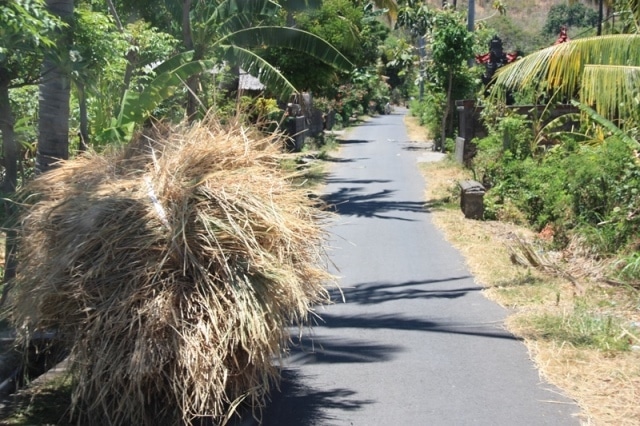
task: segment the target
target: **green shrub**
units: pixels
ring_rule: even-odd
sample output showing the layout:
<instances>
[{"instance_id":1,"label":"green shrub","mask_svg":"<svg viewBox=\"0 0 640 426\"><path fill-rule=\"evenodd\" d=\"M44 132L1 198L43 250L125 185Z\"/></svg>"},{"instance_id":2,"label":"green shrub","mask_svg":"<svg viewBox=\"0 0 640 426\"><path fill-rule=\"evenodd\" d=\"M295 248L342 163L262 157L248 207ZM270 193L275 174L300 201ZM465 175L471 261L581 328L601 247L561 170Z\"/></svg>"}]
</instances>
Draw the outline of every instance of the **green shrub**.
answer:
<instances>
[{"instance_id":1,"label":"green shrub","mask_svg":"<svg viewBox=\"0 0 640 426\"><path fill-rule=\"evenodd\" d=\"M445 95L442 93L428 91L424 93L422 101L415 99L410 102L410 106L411 114L418 118L421 125L427 128L431 134L439 134L441 125L442 117L444 113L444 109Z\"/></svg>"},{"instance_id":2,"label":"green shrub","mask_svg":"<svg viewBox=\"0 0 640 426\"><path fill-rule=\"evenodd\" d=\"M473 164L475 173L490 190L485 197L487 218L517 220L521 211L529 224L539 230L551 222L556 230L556 243L567 242L570 232L577 232L584 236L587 243L604 255L624 252L626 247L634 243L640 230L640 213L637 196L640 192L640 163L626 143L612 137L597 146L584 146L573 140L565 138L563 143L534 159L523 121L517 118L503 120L497 127L498 131L485 138L477 141L478 153ZM503 136L505 131L510 132L511 138L505 145Z\"/></svg>"}]
</instances>

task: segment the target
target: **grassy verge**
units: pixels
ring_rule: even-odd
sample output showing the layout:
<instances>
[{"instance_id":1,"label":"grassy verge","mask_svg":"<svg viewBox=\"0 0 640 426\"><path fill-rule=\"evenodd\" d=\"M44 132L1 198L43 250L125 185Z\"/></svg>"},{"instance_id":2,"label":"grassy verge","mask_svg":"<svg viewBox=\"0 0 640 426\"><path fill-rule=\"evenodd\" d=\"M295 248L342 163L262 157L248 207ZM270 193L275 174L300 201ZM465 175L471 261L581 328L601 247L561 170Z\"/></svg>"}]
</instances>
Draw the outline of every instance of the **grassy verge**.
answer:
<instances>
[{"instance_id":1,"label":"grassy verge","mask_svg":"<svg viewBox=\"0 0 640 426\"><path fill-rule=\"evenodd\" d=\"M640 413L640 296L637 290L606 284L596 276L582 275L577 283L556 272L561 270L578 269L587 270L577 258L570 258L571 265L562 264L557 268L535 268L513 263L515 241L537 242L539 236L525 228L502 222L476 221L465 219L459 208L458 181L469 178L469 173L451 160L424 165L423 171L427 184L427 198L431 207L433 221L451 243L463 253L470 269L479 282L486 287L485 294L512 311L507 325L512 332L525 340L533 359L546 379L561 388L581 406L586 423L598 425L637 425ZM560 259L562 254L549 252L547 257Z\"/></svg>"},{"instance_id":2,"label":"grassy verge","mask_svg":"<svg viewBox=\"0 0 640 426\"><path fill-rule=\"evenodd\" d=\"M336 150L339 145L335 134L331 133L327 133L322 139L307 138L302 152L296 153L284 154L281 163L282 168L290 173L295 184L311 190L320 186L324 181L326 177L326 161L332 161L331 152Z\"/></svg>"}]
</instances>

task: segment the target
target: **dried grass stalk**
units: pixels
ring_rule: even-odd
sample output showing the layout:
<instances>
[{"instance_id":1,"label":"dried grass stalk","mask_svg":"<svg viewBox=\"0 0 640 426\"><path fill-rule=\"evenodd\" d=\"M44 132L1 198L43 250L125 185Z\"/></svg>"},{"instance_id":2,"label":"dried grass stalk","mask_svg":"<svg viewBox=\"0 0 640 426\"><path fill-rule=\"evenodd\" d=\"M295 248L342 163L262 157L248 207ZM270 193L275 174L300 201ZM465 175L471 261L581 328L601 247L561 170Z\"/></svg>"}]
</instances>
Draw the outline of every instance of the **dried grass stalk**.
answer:
<instances>
[{"instance_id":1,"label":"dried grass stalk","mask_svg":"<svg viewBox=\"0 0 640 426\"><path fill-rule=\"evenodd\" d=\"M322 221L328 217L314 206L304 190L293 187L278 166L278 150L271 140L250 137L242 127L224 128L213 120L201 125L157 131L153 137L142 137L123 152L106 155L86 154L34 180L25 191L26 214L22 221L20 268L11 299L11 317L26 341L35 331L56 330L71 349L71 371L75 380L73 407L79 423L128 424L187 424L201 417L212 417L216 423L225 423L241 400L259 408L273 379L278 378L272 357L285 351L289 324L303 324L315 305L329 300L324 286L331 278L324 267Z\"/></svg>"},{"instance_id":2,"label":"dried grass stalk","mask_svg":"<svg viewBox=\"0 0 640 426\"><path fill-rule=\"evenodd\" d=\"M570 273L555 260L552 259L543 252L538 250L533 244L524 240L518 236L514 235L509 245L507 245L512 263L523 266L532 267L545 272L568 280L574 287L576 293L582 295L585 291L584 286Z\"/></svg>"}]
</instances>

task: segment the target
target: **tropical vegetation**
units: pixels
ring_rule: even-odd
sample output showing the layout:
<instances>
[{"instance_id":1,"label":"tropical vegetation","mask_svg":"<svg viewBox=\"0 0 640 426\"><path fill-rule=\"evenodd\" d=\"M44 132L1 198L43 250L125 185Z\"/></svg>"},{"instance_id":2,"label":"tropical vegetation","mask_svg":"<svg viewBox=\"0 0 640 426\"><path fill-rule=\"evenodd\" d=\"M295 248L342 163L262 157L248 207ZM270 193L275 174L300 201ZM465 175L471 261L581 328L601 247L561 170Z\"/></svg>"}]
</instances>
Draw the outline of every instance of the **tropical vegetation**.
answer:
<instances>
[{"instance_id":1,"label":"tropical vegetation","mask_svg":"<svg viewBox=\"0 0 640 426\"><path fill-rule=\"evenodd\" d=\"M267 87L250 102L268 113L299 90L285 73L265 59L268 48L277 48L283 56L295 50L341 71L344 81L350 81L355 59L366 77L362 85L379 80L374 68L377 40L385 35L381 22L375 36L367 36L366 20L382 15L362 5L348 27L361 28L342 52L318 35L294 26L306 16L297 2L219 0L214 2L67 2L17 0L1 6L2 105L8 119L2 121L3 161L3 198L13 198L12 191L19 188L20 222L11 214L3 222L7 251L3 300L5 311L26 351L35 333L51 332L77 362L70 367L75 420L102 418L108 423L189 423L203 416L225 424L247 400L247 413L259 408L277 376L271 357L281 355L290 324L305 324L314 304L325 301L324 285L331 278L318 267L323 261L319 246L323 237L317 221L324 215L301 187L291 185L291 174L280 169L277 153L283 141L248 130L252 116L241 109L247 99L237 84L240 68L255 75ZM93 222L112 236L117 221L125 238L145 235L135 230L135 215L143 228L160 230L158 242L170 251L151 248L147 237L132 245L160 256L156 261L142 261L141 288L117 272L138 262L124 252L112 258L100 232L83 227ZM61 243L75 252L57 273L50 268L62 252L42 240ZM70 225L63 240L50 234L53 215ZM167 329L153 338L132 331L133 324L148 324L137 331ZM192 362L199 351L211 370L202 381L205 366ZM68 294L51 284L54 274L67 284ZM172 259L178 269L161 272L156 267ZM73 301L82 292L90 304L82 308ZM366 56L360 56L359 39L371 45ZM106 357L94 348L105 345L116 351ZM102 242L86 251L89 234ZM161 298L139 297L142 286ZM128 189L132 182L142 197L140 204ZM128 329L107 337L116 322ZM27 216L49 210L28 226ZM32 76L21 69L25 63L34 63ZM189 147L181 150L177 139L186 137ZM91 260L75 258L80 253L97 255ZM32 267L47 275L47 280L28 271ZM171 125L189 120L172 135ZM41 290L41 302L34 303L30 296ZM149 222L149 213L161 222L159 228ZM114 277L113 285L100 283L101 278ZM182 247L182 254L171 255L172 248ZM123 314L140 315L120 322ZM112 368L134 368L121 374ZM107 268L102 273L95 269L101 263ZM173 237L165 233L170 228L177 232ZM81 208L74 213L62 206ZM90 268L80 273L79 263ZM158 301L170 310L157 309ZM130 216L134 205L141 209ZM195 268L187 273L187 262Z\"/></svg>"},{"instance_id":2,"label":"tropical vegetation","mask_svg":"<svg viewBox=\"0 0 640 426\"><path fill-rule=\"evenodd\" d=\"M245 396L259 407L274 373L269 357L282 348L287 320L303 323L313 303L325 300L318 281L327 277L307 264L316 252L295 236L315 211L298 191L288 192L273 150L274 138L244 132L265 115L275 124L284 123L287 103L298 102L302 91L309 93L322 113L334 112L343 126L359 115L382 113L387 102L410 104L412 113L429 129L436 149L451 152L457 135L455 99L473 99L482 109L487 136L473 140L477 153L467 167L485 186L485 219L524 224L548 236L544 250L574 250L577 246L608 266L606 280L635 289L640 288L640 216L639 101L640 1L632 0L572 2L555 5L534 32L525 31L508 14L513 2L481 2L486 14L470 24L465 8L454 2L335 0L314 1L254 0L176 1L14 0L0 4L0 123L6 255L5 280L19 284L12 318L30 331L52 327L64 331L65 344L77 357L74 396L77 408L100 416L103 408L116 414L115 421L147 421L155 410L176 422L189 422L206 412L223 423ZM171 367L172 380L155 387L154 405L133 397L119 405L117 395L142 395L151 373L164 377L165 350L187 335L190 351L216 376L220 365L248 367L238 386L225 382L213 390L178 373L194 373L181 357ZM135 338L148 343L151 330L163 335L165 346L115 346L119 366L95 357L88 341L98 346L128 331L114 328L113 316L142 324ZM500 70L488 88L481 85L482 66L469 67L474 55L484 55L493 36L501 36L508 52L518 51L521 58ZM244 333L237 339L222 331L216 366L204 358L198 329L232 330L235 326ZM250 173L248 198L229 199L215 188L216 181L237 189L239 169ZM134 255L149 262L136 262L128 272L100 257L99 246L109 242L112 256ZM291 203L280 214L298 213L287 229L261 201L276 197ZM93 284L118 289L118 283L103 281L107 270L129 277L142 285L105 294ZM195 135L203 143L183 159L190 169L169 160L185 144L184 135ZM13 192L21 186L26 228L13 226ZM256 93L245 93L239 85L241 69L257 77L266 87ZM126 219L127 212L136 216L134 235L150 241L127 243L131 231L109 221L109 217ZM98 382L114 372L133 379L129 382L109 381L109 390L102 394ZM208 151L211 133L232 143L218 148L231 158ZM199 293L187 292L179 278L186 273L200 285ZM39 314L30 318L29 294L39 293ZM554 45L560 26L569 26L570 41ZM199 251L215 253L221 265L215 266L196 256ZM148 361L120 370L131 353ZM572 105L573 112L559 117L554 111L559 103ZM32 252L16 251L16 229ZM179 401L177 390L193 386L190 401ZM219 242L231 243L227 258L216 252ZM164 285L162 293L145 294L149 283ZM75 249L79 240L90 241L92 252ZM230 300L247 308L231 316ZM219 395L213 405L202 402L203 394ZM54 218L64 232L47 226L45 218ZM181 318L170 299L190 312ZM222 282L230 286L220 293L209 291ZM103 342L87 328L87 324L106 336ZM270 285L293 291L270 294ZM322 238L314 227L311 245ZM128 309L113 310L116 298ZM279 184L269 188L263 179L271 178ZM58 170L58 160L73 159ZM248 342L261 342L256 352ZM296 202L311 210L295 210ZM153 309L165 307L163 318ZM78 306L79 299L96 303ZM519 2L524 9L536 2Z\"/></svg>"},{"instance_id":3,"label":"tropical vegetation","mask_svg":"<svg viewBox=\"0 0 640 426\"><path fill-rule=\"evenodd\" d=\"M639 223L637 215L638 171L637 153L639 146L637 129L640 111L637 100L638 74L640 66L637 59L638 35L635 30L630 33L588 37L552 46L533 53L499 71L495 83L492 102L499 102L507 91L534 93L538 99L547 99L551 110L554 103L562 100L571 102L576 108L572 129L566 127L569 116L550 121L544 115L533 120L517 116L498 119L491 137L478 142L488 157L494 155L490 161L480 158L477 162L483 176L493 188L489 193L497 214L507 201L525 213L528 221L538 227L552 226L558 236L557 244L567 243L573 235L581 235L599 254L621 258L611 273L636 283L640 278L637 274L637 236ZM637 28L637 2L624 2L628 7L623 28ZM505 151L502 134L515 134Z\"/></svg>"}]
</instances>

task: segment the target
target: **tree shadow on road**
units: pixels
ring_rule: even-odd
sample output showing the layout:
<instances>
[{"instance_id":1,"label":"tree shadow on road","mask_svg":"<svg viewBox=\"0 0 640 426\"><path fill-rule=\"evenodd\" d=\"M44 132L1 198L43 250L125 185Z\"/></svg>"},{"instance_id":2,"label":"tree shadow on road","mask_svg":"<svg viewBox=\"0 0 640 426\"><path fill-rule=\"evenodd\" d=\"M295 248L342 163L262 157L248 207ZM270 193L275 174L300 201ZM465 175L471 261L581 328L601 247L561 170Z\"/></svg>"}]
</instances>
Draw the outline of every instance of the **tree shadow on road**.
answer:
<instances>
[{"instance_id":1,"label":"tree shadow on road","mask_svg":"<svg viewBox=\"0 0 640 426\"><path fill-rule=\"evenodd\" d=\"M347 158L333 157L335 156L328 155L322 159L322 161L334 163L350 163L358 161L367 160L369 159L367 158Z\"/></svg>"},{"instance_id":2,"label":"tree shadow on road","mask_svg":"<svg viewBox=\"0 0 640 426\"><path fill-rule=\"evenodd\" d=\"M410 151L432 151L432 145L430 144L421 143L413 142L405 142L408 144L402 148L405 150Z\"/></svg>"},{"instance_id":3,"label":"tree shadow on road","mask_svg":"<svg viewBox=\"0 0 640 426\"><path fill-rule=\"evenodd\" d=\"M337 139L338 144L341 145L363 144L367 143L371 143L373 141L367 140L347 139Z\"/></svg>"},{"instance_id":4,"label":"tree shadow on road","mask_svg":"<svg viewBox=\"0 0 640 426\"><path fill-rule=\"evenodd\" d=\"M328 209L341 215L365 217L373 217L385 219L392 219L408 221L413 220L396 215L385 215L384 213L396 212L425 213L427 212L424 201L394 201L384 200L391 196L395 191L387 189L372 193L363 193L364 187L343 187L332 193L324 195L322 198Z\"/></svg>"},{"instance_id":5,"label":"tree shadow on road","mask_svg":"<svg viewBox=\"0 0 640 426\"><path fill-rule=\"evenodd\" d=\"M324 412L328 409L337 409L345 411L356 411L366 405L375 402L370 400L361 400L354 398L356 392L346 389L316 390L304 384L304 376L298 371L291 369L285 369L281 371L282 379L279 390L274 390L271 395L271 401L262 413L262 426L308 426L320 424L333 419Z\"/></svg>"},{"instance_id":6,"label":"tree shadow on road","mask_svg":"<svg viewBox=\"0 0 640 426\"><path fill-rule=\"evenodd\" d=\"M289 351L288 361L297 365L308 364L327 363L331 364L384 362L392 359L396 353L401 352L400 348L394 346L377 344L349 339L333 338L325 336L305 336L292 336Z\"/></svg>"},{"instance_id":7,"label":"tree shadow on road","mask_svg":"<svg viewBox=\"0 0 640 426\"><path fill-rule=\"evenodd\" d=\"M329 329L334 328L377 329L383 329L417 331L436 333L454 334L490 338L513 340L523 340L506 331L499 323L464 323L433 321L416 318L403 317L398 315L342 315L322 314L322 323L315 326Z\"/></svg>"},{"instance_id":8,"label":"tree shadow on road","mask_svg":"<svg viewBox=\"0 0 640 426\"><path fill-rule=\"evenodd\" d=\"M424 289L419 287L424 285L437 283L441 282L445 283L460 280L471 279L470 275L437 280L431 280L411 281L403 283L380 282L364 283L358 284L352 287L330 290L331 299L337 303L344 301L346 303L353 303L362 305L375 304L400 300L433 299L441 298L448 299L454 299L465 296L467 293L481 291L482 287L476 286L463 288L445 289Z\"/></svg>"},{"instance_id":9,"label":"tree shadow on road","mask_svg":"<svg viewBox=\"0 0 640 426\"><path fill-rule=\"evenodd\" d=\"M386 179L359 179L361 180L339 178L328 176L325 183L330 184L336 184L340 183L347 184L352 184L365 185L375 183L389 183L393 181Z\"/></svg>"}]
</instances>

